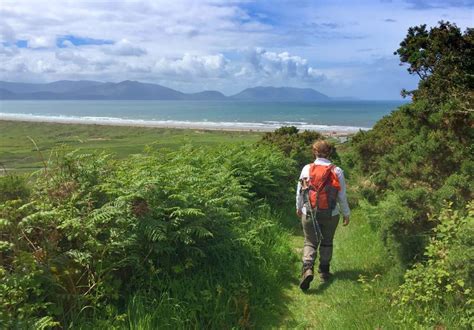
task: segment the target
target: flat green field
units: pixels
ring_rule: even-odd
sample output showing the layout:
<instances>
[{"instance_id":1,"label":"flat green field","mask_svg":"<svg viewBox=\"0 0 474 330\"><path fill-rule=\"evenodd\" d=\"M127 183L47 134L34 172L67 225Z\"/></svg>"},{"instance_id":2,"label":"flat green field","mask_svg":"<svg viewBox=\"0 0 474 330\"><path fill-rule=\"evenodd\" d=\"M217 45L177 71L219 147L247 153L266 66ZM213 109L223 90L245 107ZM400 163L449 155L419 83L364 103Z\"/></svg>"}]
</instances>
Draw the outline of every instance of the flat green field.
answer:
<instances>
[{"instance_id":1,"label":"flat green field","mask_svg":"<svg viewBox=\"0 0 474 330\"><path fill-rule=\"evenodd\" d=\"M115 154L119 159L128 155L142 152L147 145L151 145L155 148L165 148L170 149L177 148L185 144L202 145L209 145L248 142L257 141L263 133L253 132L235 132L154 128L94 125L43 123L4 121L0 121L0 166L10 171L22 172L35 170L41 167L41 157L48 159L50 152L53 148L65 145L72 149L79 149L84 152L103 151ZM34 141L41 153L37 151Z\"/></svg>"}]
</instances>

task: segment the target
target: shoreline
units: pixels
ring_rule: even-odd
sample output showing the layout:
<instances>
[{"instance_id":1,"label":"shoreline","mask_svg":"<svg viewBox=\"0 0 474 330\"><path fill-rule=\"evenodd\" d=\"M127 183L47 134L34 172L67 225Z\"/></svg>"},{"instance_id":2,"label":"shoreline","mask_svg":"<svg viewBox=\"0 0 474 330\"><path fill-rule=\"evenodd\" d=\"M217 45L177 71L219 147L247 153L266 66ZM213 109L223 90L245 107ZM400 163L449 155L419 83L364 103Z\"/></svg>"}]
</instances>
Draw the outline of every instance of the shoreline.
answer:
<instances>
[{"instance_id":1,"label":"shoreline","mask_svg":"<svg viewBox=\"0 0 474 330\"><path fill-rule=\"evenodd\" d=\"M319 125L310 125L303 123L270 123L266 124L258 123L209 122L171 121L142 120L98 117L80 117L41 116L18 114L10 114L0 113L0 121L43 123L72 124L106 126L154 128L190 130L217 131L240 132L272 132L283 126L295 126L301 130L308 130L318 132L326 136L335 137L345 137L353 135L360 130L368 130L368 128Z\"/></svg>"}]
</instances>

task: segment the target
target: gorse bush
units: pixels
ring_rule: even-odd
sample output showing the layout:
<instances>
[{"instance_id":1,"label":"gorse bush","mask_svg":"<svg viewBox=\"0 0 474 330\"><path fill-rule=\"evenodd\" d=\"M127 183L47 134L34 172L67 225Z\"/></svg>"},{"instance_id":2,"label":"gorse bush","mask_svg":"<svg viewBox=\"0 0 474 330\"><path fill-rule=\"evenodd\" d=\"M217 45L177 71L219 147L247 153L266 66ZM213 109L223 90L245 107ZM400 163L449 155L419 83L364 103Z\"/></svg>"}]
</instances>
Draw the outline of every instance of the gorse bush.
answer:
<instances>
[{"instance_id":1,"label":"gorse bush","mask_svg":"<svg viewBox=\"0 0 474 330\"><path fill-rule=\"evenodd\" d=\"M430 205L426 203L426 195L424 189L420 189L402 192L396 192L387 193L385 198L375 205L371 205L364 200L360 202L362 208L367 211L368 219L373 228L379 232L380 237L387 247L391 255L394 256L404 264L409 264L414 260L420 258L423 254L424 248L429 236L430 231L426 228L425 222L416 220L421 214L425 215L428 210L424 209Z\"/></svg>"},{"instance_id":2,"label":"gorse bush","mask_svg":"<svg viewBox=\"0 0 474 330\"><path fill-rule=\"evenodd\" d=\"M163 309L151 310L147 322L156 325L213 325L234 324L249 325L254 311L263 300L268 304L278 290L272 282L277 284L282 264L288 261L292 254L266 203L279 203L287 193L292 161L270 147L241 146L223 150L185 147L174 153L152 153L134 156L124 161L116 161L105 155L77 155L73 153L58 156L56 161L38 175L30 196L8 201L0 205L1 245L0 300L2 304L0 319L7 327L27 327L45 325L73 326L106 318L111 322L142 322L122 314L126 308L125 298L135 296L128 308L135 310L136 306L157 303ZM151 301L147 296L162 297Z\"/></svg>"},{"instance_id":3,"label":"gorse bush","mask_svg":"<svg viewBox=\"0 0 474 330\"><path fill-rule=\"evenodd\" d=\"M295 126L290 126L286 127L284 126L272 132L265 133L260 143L275 146L281 150L284 154L293 159L296 163L295 171L298 171L305 165L313 161L314 159L312 148L312 144L319 139L323 139L323 137L320 133L306 130L301 133ZM335 153L334 157L338 157Z\"/></svg>"},{"instance_id":4,"label":"gorse bush","mask_svg":"<svg viewBox=\"0 0 474 330\"><path fill-rule=\"evenodd\" d=\"M467 215L463 216L449 207L442 211L438 219L439 224L434 228L434 235L430 240L425 252L426 262L418 263L405 274L405 281L394 294L393 304L399 311L400 322L421 326L439 325L454 328L464 327L469 328L474 322L474 310L473 306L474 298L472 290L474 275L474 203L470 202Z\"/></svg>"},{"instance_id":5,"label":"gorse bush","mask_svg":"<svg viewBox=\"0 0 474 330\"><path fill-rule=\"evenodd\" d=\"M399 108L376 123L372 130L356 134L351 141L351 150L346 156L346 162L351 165L359 180L357 190L367 201L361 202L373 227L377 229L388 250L405 267L411 268L406 274L404 283L396 292L394 305L399 311L401 325L424 327L451 326L455 328L472 326L472 271L471 267L472 261L472 205L465 209L474 196L473 123L473 78L474 30L469 28L463 33L456 25L441 21L437 26L427 30L425 25L411 28L396 53L400 56L401 63L409 65L408 71L421 77L417 90L403 91L402 95L412 95L413 102Z\"/></svg>"},{"instance_id":6,"label":"gorse bush","mask_svg":"<svg viewBox=\"0 0 474 330\"><path fill-rule=\"evenodd\" d=\"M453 173L472 175L472 160L470 156L472 150L472 132L450 131L441 126L431 127L423 124L418 117L420 110L428 107L433 109L434 105L419 101L420 102L405 105L396 111L380 120L371 131L358 133L352 140L352 144L355 151L355 163L360 171L369 175L379 189L409 188L422 185L435 189L439 189ZM464 189L470 187L464 184Z\"/></svg>"},{"instance_id":7,"label":"gorse bush","mask_svg":"<svg viewBox=\"0 0 474 330\"><path fill-rule=\"evenodd\" d=\"M428 31L424 25L409 29L407 36L402 42L396 53L400 56L401 62L409 64L408 72L419 75L421 79L417 90L407 93L413 95L414 101L393 112L376 123L372 130L358 133L352 140L351 162L361 176L370 181L373 193L364 190L364 194L370 198L372 203L391 204L395 209L408 208L408 212L403 212L403 216L392 214L381 220L390 224L380 226L385 236L395 238L391 241L396 245L390 248L399 251L404 261L408 262L416 256L421 256L427 235L436 223L430 220L429 215L440 213L445 200L452 202L453 207L463 209L467 202L472 199L474 188L473 134L472 125L474 113L468 110L472 105L472 89L474 82L470 73L474 48L473 29L468 29L463 33L453 24L440 22L438 26ZM400 251L399 246L407 247Z\"/></svg>"},{"instance_id":8,"label":"gorse bush","mask_svg":"<svg viewBox=\"0 0 474 330\"><path fill-rule=\"evenodd\" d=\"M411 28L396 53L400 55L401 62L409 64L408 71L412 74L417 74L421 79L417 90L408 93L414 95L414 102L403 106L377 122L372 130L358 133L352 141L356 166L363 172L369 174L379 189L410 189L417 186L425 186L435 190L440 189L451 175L456 174L472 177L473 171L472 158L474 134L472 130L473 115L472 106L474 81L472 77L474 42L474 33L472 29L467 29L464 34L453 24L441 22L438 26L427 31L425 25ZM451 180L454 189L464 190L472 189L472 186Z\"/></svg>"}]
</instances>

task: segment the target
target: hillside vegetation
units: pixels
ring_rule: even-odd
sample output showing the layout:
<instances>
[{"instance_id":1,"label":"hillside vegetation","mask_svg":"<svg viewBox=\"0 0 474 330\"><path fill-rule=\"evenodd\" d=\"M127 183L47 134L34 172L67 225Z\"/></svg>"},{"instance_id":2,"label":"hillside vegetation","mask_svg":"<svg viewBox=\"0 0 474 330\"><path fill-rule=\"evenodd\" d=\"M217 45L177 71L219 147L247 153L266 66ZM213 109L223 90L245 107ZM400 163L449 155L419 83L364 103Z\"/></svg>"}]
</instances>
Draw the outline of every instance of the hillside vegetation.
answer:
<instances>
[{"instance_id":1,"label":"hillside vegetation","mask_svg":"<svg viewBox=\"0 0 474 330\"><path fill-rule=\"evenodd\" d=\"M269 147L242 147L237 148L213 149L185 147L176 152L142 154L119 162L99 155L56 154L53 162L37 175L33 189L7 198L0 208L2 232L1 260L2 266L0 293L2 304L1 322L9 327L29 327L99 324L102 319L120 326L130 324L142 327L199 325L219 328L227 324L250 325L250 311L256 316L279 292L279 279L287 274L292 255L283 231L269 208L269 203L281 203L281 192L288 189L288 173L292 164L282 155ZM127 309L133 310L127 317Z\"/></svg>"},{"instance_id":2,"label":"hillside vegetation","mask_svg":"<svg viewBox=\"0 0 474 330\"><path fill-rule=\"evenodd\" d=\"M409 65L408 72L420 76L418 90L402 92L413 97L413 102L400 108L381 120L369 132L361 132L353 138L346 162L354 168L359 178L359 182L356 188L365 198L362 205L392 255L409 268L405 275L405 282L394 294L393 302L403 320L426 326L450 324L457 327L470 327L474 321L472 288L474 276L473 206L474 176L474 110L474 29L468 29L463 33L453 24L441 21L438 26L428 30L425 25L411 28L396 53L400 56L401 62Z\"/></svg>"}]
</instances>

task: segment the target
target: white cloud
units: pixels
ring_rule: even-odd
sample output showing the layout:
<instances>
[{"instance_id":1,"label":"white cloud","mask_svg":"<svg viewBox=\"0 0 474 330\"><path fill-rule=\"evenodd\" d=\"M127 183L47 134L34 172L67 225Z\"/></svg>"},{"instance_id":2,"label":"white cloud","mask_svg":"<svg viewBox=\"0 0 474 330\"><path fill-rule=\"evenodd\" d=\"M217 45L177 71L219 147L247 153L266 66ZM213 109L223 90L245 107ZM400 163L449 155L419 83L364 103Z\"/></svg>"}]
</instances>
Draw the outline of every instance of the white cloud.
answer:
<instances>
[{"instance_id":1,"label":"white cloud","mask_svg":"<svg viewBox=\"0 0 474 330\"><path fill-rule=\"evenodd\" d=\"M32 72L41 74L46 73L53 73L56 71L51 63L43 61L44 60L37 60L31 68L31 70Z\"/></svg>"},{"instance_id":2,"label":"white cloud","mask_svg":"<svg viewBox=\"0 0 474 330\"><path fill-rule=\"evenodd\" d=\"M6 73L12 73L12 74L24 72L29 72L28 66L26 64L20 57L16 57L7 61L3 61L1 69L1 72Z\"/></svg>"},{"instance_id":3,"label":"white cloud","mask_svg":"<svg viewBox=\"0 0 474 330\"><path fill-rule=\"evenodd\" d=\"M256 75L262 75L269 78L286 79L316 79L320 80L325 78L319 71L308 64L308 60L299 56L293 55L286 51L278 53L276 52L267 51L261 48L256 48L255 50L251 51L247 54L247 58L249 66L242 71L242 70L237 73L238 76L242 76L246 73L252 72Z\"/></svg>"},{"instance_id":4,"label":"white cloud","mask_svg":"<svg viewBox=\"0 0 474 330\"><path fill-rule=\"evenodd\" d=\"M61 42L63 43L61 44L62 46L67 48L68 47L75 47L73 43L69 40L65 40Z\"/></svg>"},{"instance_id":5,"label":"white cloud","mask_svg":"<svg viewBox=\"0 0 474 330\"><path fill-rule=\"evenodd\" d=\"M327 78L327 77L322 70L317 69L310 67L308 69L308 76L309 76L315 79L319 80L323 80Z\"/></svg>"},{"instance_id":6,"label":"white cloud","mask_svg":"<svg viewBox=\"0 0 474 330\"><path fill-rule=\"evenodd\" d=\"M31 48L51 48L55 47L56 43L56 37L54 36L34 36L29 39L28 40L28 47Z\"/></svg>"},{"instance_id":7,"label":"white cloud","mask_svg":"<svg viewBox=\"0 0 474 330\"><path fill-rule=\"evenodd\" d=\"M188 54L185 54L182 58L173 60L163 58L157 61L154 67L154 71L158 74L170 76L179 76L183 78L194 77L200 77L204 78L209 77L223 77L227 76L228 65L228 60L221 54L200 56Z\"/></svg>"},{"instance_id":8,"label":"white cloud","mask_svg":"<svg viewBox=\"0 0 474 330\"><path fill-rule=\"evenodd\" d=\"M13 56L17 54L18 54L18 48L15 46L4 46L1 42L0 44L0 55L5 56Z\"/></svg>"},{"instance_id":9,"label":"white cloud","mask_svg":"<svg viewBox=\"0 0 474 330\"><path fill-rule=\"evenodd\" d=\"M145 49L137 46L134 46L131 42L126 39L121 39L120 41L112 45L106 45L102 47L104 53L111 55L126 56L142 56L146 54L147 52Z\"/></svg>"},{"instance_id":10,"label":"white cloud","mask_svg":"<svg viewBox=\"0 0 474 330\"><path fill-rule=\"evenodd\" d=\"M0 42L6 42L10 43L15 42L16 37L14 31L10 25L3 21L3 22L0 23Z\"/></svg>"},{"instance_id":11,"label":"white cloud","mask_svg":"<svg viewBox=\"0 0 474 330\"><path fill-rule=\"evenodd\" d=\"M121 62L117 61L114 57L105 56L99 51L97 49L91 48L84 50L79 49L79 46L74 48L67 48L59 50L55 54L55 60L59 60L58 66L59 68L63 65L70 65L67 70L69 70L71 65L76 67L77 71L95 72L98 74L102 74L107 71L111 72L124 73L124 71L119 68Z\"/></svg>"},{"instance_id":12,"label":"white cloud","mask_svg":"<svg viewBox=\"0 0 474 330\"><path fill-rule=\"evenodd\" d=\"M89 60L77 51L69 49L63 49L65 50L60 50L55 53L56 59L61 60L59 61L69 62L78 65L78 67L80 67L88 64Z\"/></svg>"},{"instance_id":13,"label":"white cloud","mask_svg":"<svg viewBox=\"0 0 474 330\"><path fill-rule=\"evenodd\" d=\"M198 35L199 34L199 30L195 27L191 25L179 25L177 26L169 26L164 29L164 32L170 35L186 35L190 37L193 37Z\"/></svg>"}]
</instances>

